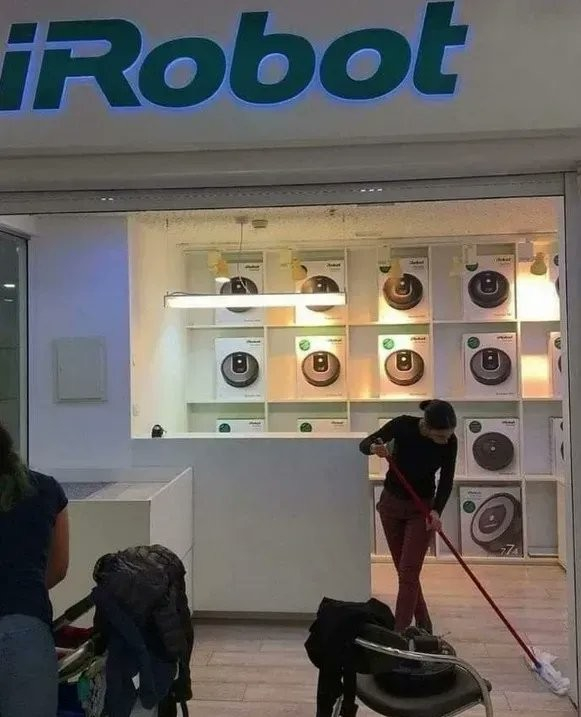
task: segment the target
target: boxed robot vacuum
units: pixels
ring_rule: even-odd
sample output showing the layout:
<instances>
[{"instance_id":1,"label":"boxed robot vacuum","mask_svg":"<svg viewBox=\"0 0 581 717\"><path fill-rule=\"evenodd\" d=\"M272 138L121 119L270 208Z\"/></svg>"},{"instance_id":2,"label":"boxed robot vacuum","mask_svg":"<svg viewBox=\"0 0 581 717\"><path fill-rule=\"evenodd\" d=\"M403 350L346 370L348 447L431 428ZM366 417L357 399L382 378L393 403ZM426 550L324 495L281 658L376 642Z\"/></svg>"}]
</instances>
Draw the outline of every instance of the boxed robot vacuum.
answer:
<instances>
[{"instance_id":1,"label":"boxed robot vacuum","mask_svg":"<svg viewBox=\"0 0 581 717\"><path fill-rule=\"evenodd\" d=\"M463 338L463 352L465 393L467 397L478 397L483 396L503 398L518 398L517 344L516 333L507 332L503 333L465 334Z\"/></svg>"},{"instance_id":2,"label":"boxed robot vacuum","mask_svg":"<svg viewBox=\"0 0 581 717\"><path fill-rule=\"evenodd\" d=\"M307 261L300 263L305 271L305 278L296 283L296 292L307 294L333 293L345 291L345 271L344 260L331 260L329 261ZM316 307L295 307L295 323L299 325L330 325L344 322L345 306L318 306Z\"/></svg>"},{"instance_id":3,"label":"boxed robot vacuum","mask_svg":"<svg viewBox=\"0 0 581 717\"><path fill-rule=\"evenodd\" d=\"M552 472L554 476L561 477L565 475L564 433L563 418L550 418L551 461L552 467Z\"/></svg>"},{"instance_id":4,"label":"boxed robot vacuum","mask_svg":"<svg viewBox=\"0 0 581 717\"><path fill-rule=\"evenodd\" d=\"M378 322L386 324L399 324L428 322L430 318L428 257L423 257L399 259L402 272L402 277L393 279L390 275L390 266L379 264L378 277Z\"/></svg>"},{"instance_id":5,"label":"boxed robot vacuum","mask_svg":"<svg viewBox=\"0 0 581 717\"><path fill-rule=\"evenodd\" d=\"M561 332L550 332L549 337L548 347L551 382L551 395L558 398L562 397L562 390L563 378L562 367Z\"/></svg>"},{"instance_id":6,"label":"boxed robot vacuum","mask_svg":"<svg viewBox=\"0 0 581 717\"><path fill-rule=\"evenodd\" d=\"M476 264L466 266L463 273L463 311L465 320L490 321L509 320L515 318L514 281L515 271L515 257L506 253L502 255L488 255L478 256Z\"/></svg>"},{"instance_id":7,"label":"boxed robot vacuum","mask_svg":"<svg viewBox=\"0 0 581 717\"><path fill-rule=\"evenodd\" d=\"M345 363L345 336L300 336L295 339L297 395L300 398L343 398L346 394Z\"/></svg>"},{"instance_id":8,"label":"boxed robot vacuum","mask_svg":"<svg viewBox=\"0 0 581 717\"><path fill-rule=\"evenodd\" d=\"M509 476L515 476L519 474L519 420L514 418L482 418L482 419L465 419L465 436L467 475L472 476L502 477Z\"/></svg>"},{"instance_id":9,"label":"boxed robot vacuum","mask_svg":"<svg viewBox=\"0 0 581 717\"><path fill-rule=\"evenodd\" d=\"M234 262L228 264L230 280L226 283L221 285L216 285L216 293L230 295L258 294L263 292L263 264L259 262L248 262L242 263ZM229 325L233 324L248 325L261 325L264 321L264 308L258 307L242 307L238 308L223 308L215 309L215 324L220 325Z\"/></svg>"},{"instance_id":10,"label":"boxed robot vacuum","mask_svg":"<svg viewBox=\"0 0 581 717\"><path fill-rule=\"evenodd\" d=\"M228 401L237 401L264 400L265 389L264 372L264 342L262 338L255 337L233 338L215 338L216 376L216 398Z\"/></svg>"},{"instance_id":11,"label":"boxed robot vacuum","mask_svg":"<svg viewBox=\"0 0 581 717\"><path fill-rule=\"evenodd\" d=\"M297 421L297 432L304 434L316 433L329 434L336 433L343 434L349 432L348 422L346 418L299 418Z\"/></svg>"},{"instance_id":12,"label":"boxed robot vacuum","mask_svg":"<svg viewBox=\"0 0 581 717\"><path fill-rule=\"evenodd\" d=\"M461 549L462 555L467 557L492 556L500 558L523 557L523 525L521 489L517 486L486 486L478 485L472 486L464 485L459 487Z\"/></svg>"},{"instance_id":13,"label":"boxed robot vacuum","mask_svg":"<svg viewBox=\"0 0 581 717\"><path fill-rule=\"evenodd\" d=\"M430 337L426 334L395 334L393 335L379 335L378 340L378 359L380 380L379 385L380 397L385 398L399 397L414 398L421 398L429 396L432 392Z\"/></svg>"},{"instance_id":14,"label":"boxed robot vacuum","mask_svg":"<svg viewBox=\"0 0 581 717\"><path fill-rule=\"evenodd\" d=\"M216 432L223 434L237 433L241 434L260 433L264 432L265 427L265 423L264 419L216 419Z\"/></svg>"}]
</instances>

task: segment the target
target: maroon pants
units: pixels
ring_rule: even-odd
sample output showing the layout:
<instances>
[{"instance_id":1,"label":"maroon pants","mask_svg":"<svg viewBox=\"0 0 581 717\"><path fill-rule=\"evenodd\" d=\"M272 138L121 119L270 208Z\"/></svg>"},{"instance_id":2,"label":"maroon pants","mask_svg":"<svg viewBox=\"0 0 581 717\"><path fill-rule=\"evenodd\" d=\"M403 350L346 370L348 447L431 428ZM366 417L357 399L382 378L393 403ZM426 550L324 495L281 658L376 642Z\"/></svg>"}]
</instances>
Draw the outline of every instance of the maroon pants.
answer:
<instances>
[{"instance_id":1,"label":"maroon pants","mask_svg":"<svg viewBox=\"0 0 581 717\"><path fill-rule=\"evenodd\" d=\"M395 630L402 631L410 626L414 617L417 626L424 627L431 625L428 609L424 599L420 583L420 575L426 553L430 543L431 536L426 527L425 516L416 508L411 500L402 500L384 490L377 507L390 551L397 571L399 586L395 612Z\"/></svg>"}]
</instances>

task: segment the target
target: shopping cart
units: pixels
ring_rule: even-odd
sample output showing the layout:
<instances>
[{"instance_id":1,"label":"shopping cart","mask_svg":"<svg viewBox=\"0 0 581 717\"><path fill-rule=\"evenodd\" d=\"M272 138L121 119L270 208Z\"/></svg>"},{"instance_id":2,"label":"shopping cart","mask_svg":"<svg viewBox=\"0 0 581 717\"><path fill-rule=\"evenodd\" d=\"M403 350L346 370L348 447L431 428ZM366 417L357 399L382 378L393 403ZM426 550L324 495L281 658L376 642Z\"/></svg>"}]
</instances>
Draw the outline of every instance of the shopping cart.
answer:
<instances>
[{"instance_id":1,"label":"shopping cart","mask_svg":"<svg viewBox=\"0 0 581 717\"><path fill-rule=\"evenodd\" d=\"M52 624L58 659L59 689L59 702L58 717L101 717L104 709L105 686L104 677L106 658L106 646L102 638L94 629L74 627L74 623L94 607L93 598L88 596L71 607ZM147 711L138 703L132 712L132 717L157 717L157 709Z\"/></svg>"}]
</instances>

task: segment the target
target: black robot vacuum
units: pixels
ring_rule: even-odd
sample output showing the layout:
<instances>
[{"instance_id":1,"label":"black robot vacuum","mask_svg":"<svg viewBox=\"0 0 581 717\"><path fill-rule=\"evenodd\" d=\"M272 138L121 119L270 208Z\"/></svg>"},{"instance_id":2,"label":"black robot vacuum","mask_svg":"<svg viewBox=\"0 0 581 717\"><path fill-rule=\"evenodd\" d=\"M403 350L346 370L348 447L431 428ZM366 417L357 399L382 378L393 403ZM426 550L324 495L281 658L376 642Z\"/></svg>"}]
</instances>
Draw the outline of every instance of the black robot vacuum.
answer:
<instances>
[{"instance_id":1,"label":"black robot vacuum","mask_svg":"<svg viewBox=\"0 0 581 717\"><path fill-rule=\"evenodd\" d=\"M240 388L245 388L255 383L259 375L259 364L256 358L252 355L241 351L232 353L224 358L221 365L221 373L224 380L229 386Z\"/></svg>"},{"instance_id":2,"label":"black robot vacuum","mask_svg":"<svg viewBox=\"0 0 581 717\"><path fill-rule=\"evenodd\" d=\"M489 432L483 434L477 438L473 444L472 449L474 459L479 467L489 471L499 471L508 467L512 462L514 458L514 446L512 442L506 435L496 432Z\"/></svg>"},{"instance_id":3,"label":"black robot vacuum","mask_svg":"<svg viewBox=\"0 0 581 717\"><path fill-rule=\"evenodd\" d=\"M470 369L472 374L477 382L489 386L493 386L501 384L510 377L512 369L512 363L510 358L507 353L500 349L496 348L483 348L476 352L472 357L470 363Z\"/></svg>"},{"instance_id":4,"label":"black robot vacuum","mask_svg":"<svg viewBox=\"0 0 581 717\"><path fill-rule=\"evenodd\" d=\"M324 387L329 386L335 383L339 377L341 372L341 366L338 358L332 353L325 351L316 351L306 356L302 363L302 372L307 382L311 385L317 387Z\"/></svg>"},{"instance_id":5,"label":"black robot vacuum","mask_svg":"<svg viewBox=\"0 0 581 717\"><path fill-rule=\"evenodd\" d=\"M485 500L476 511L471 521L471 536L474 543L489 553L497 554L504 550L507 545L520 546L522 538L522 510L520 502L512 495L505 493L500 493Z\"/></svg>"},{"instance_id":6,"label":"black robot vacuum","mask_svg":"<svg viewBox=\"0 0 581 717\"><path fill-rule=\"evenodd\" d=\"M410 386L415 384L421 380L425 371L424 359L416 352L412 350L400 349L389 354L386 359L384 365L384 369L386 374L392 383L398 386Z\"/></svg>"},{"instance_id":7,"label":"black robot vacuum","mask_svg":"<svg viewBox=\"0 0 581 717\"><path fill-rule=\"evenodd\" d=\"M315 275L304 281L301 287L301 293L306 294L335 293L340 292L339 287L336 281L329 277L321 275ZM308 308L313 311L320 312L325 312L332 308L332 306L313 306Z\"/></svg>"},{"instance_id":8,"label":"black robot vacuum","mask_svg":"<svg viewBox=\"0 0 581 717\"><path fill-rule=\"evenodd\" d=\"M387 278L383 285L383 296L388 305L395 310L406 311L412 309L420 303L423 297L423 286L420 280L416 277L405 272L399 279L391 278Z\"/></svg>"},{"instance_id":9,"label":"black robot vacuum","mask_svg":"<svg viewBox=\"0 0 581 717\"><path fill-rule=\"evenodd\" d=\"M250 278L238 276L231 279L221 287L220 294L225 295L233 295L256 294L258 293L258 287ZM249 310L249 307L228 307L228 310L234 313L243 313Z\"/></svg>"},{"instance_id":10,"label":"black robot vacuum","mask_svg":"<svg viewBox=\"0 0 581 717\"><path fill-rule=\"evenodd\" d=\"M508 279L500 273L492 270L487 270L476 273L470 280L468 286L468 294L475 305L481 308L488 309L496 308L504 303L508 299L510 291L510 287Z\"/></svg>"}]
</instances>

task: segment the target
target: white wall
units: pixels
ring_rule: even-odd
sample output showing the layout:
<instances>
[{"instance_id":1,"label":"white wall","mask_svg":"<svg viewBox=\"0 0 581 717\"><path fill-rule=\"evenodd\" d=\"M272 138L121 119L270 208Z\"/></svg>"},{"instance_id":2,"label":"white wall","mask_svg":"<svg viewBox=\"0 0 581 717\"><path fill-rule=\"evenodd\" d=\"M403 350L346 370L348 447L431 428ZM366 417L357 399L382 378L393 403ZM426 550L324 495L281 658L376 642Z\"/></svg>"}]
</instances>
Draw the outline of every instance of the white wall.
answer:
<instances>
[{"instance_id":1,"label":"white wall","mask_svg":"<svg viewBox=\"0 0 581 717\"><path fill-rule=\"evenodd\" d=\"M160 423L169 433L183 433L187 431L187 417L185 396L186 358L185 312L165 310L163 302L165 292L184 290L184 263L181 253L176 250L175 241L168 238L167 233L157 225L153 227L142 222L130 221L132 384L132 435L150 435L152 425Z\"/></svg>"},{"instance_id":2,"label":"white wall","mask_svg":"<svg viewBox=\"0 0 581 717\"><path fill-rule=\"evenodd\" d=\"M30 298L29 302L30 440L30 462L33 467L122 467L130 464L129 442L130 428L130 351L127 219L119 217L47 217L38 220L36 237L30 242L29 259ZM107 353L107 402L99 404L58 404L54 402L52 341L58 337L104 336Z\"/></svg>"}]
</instances>

